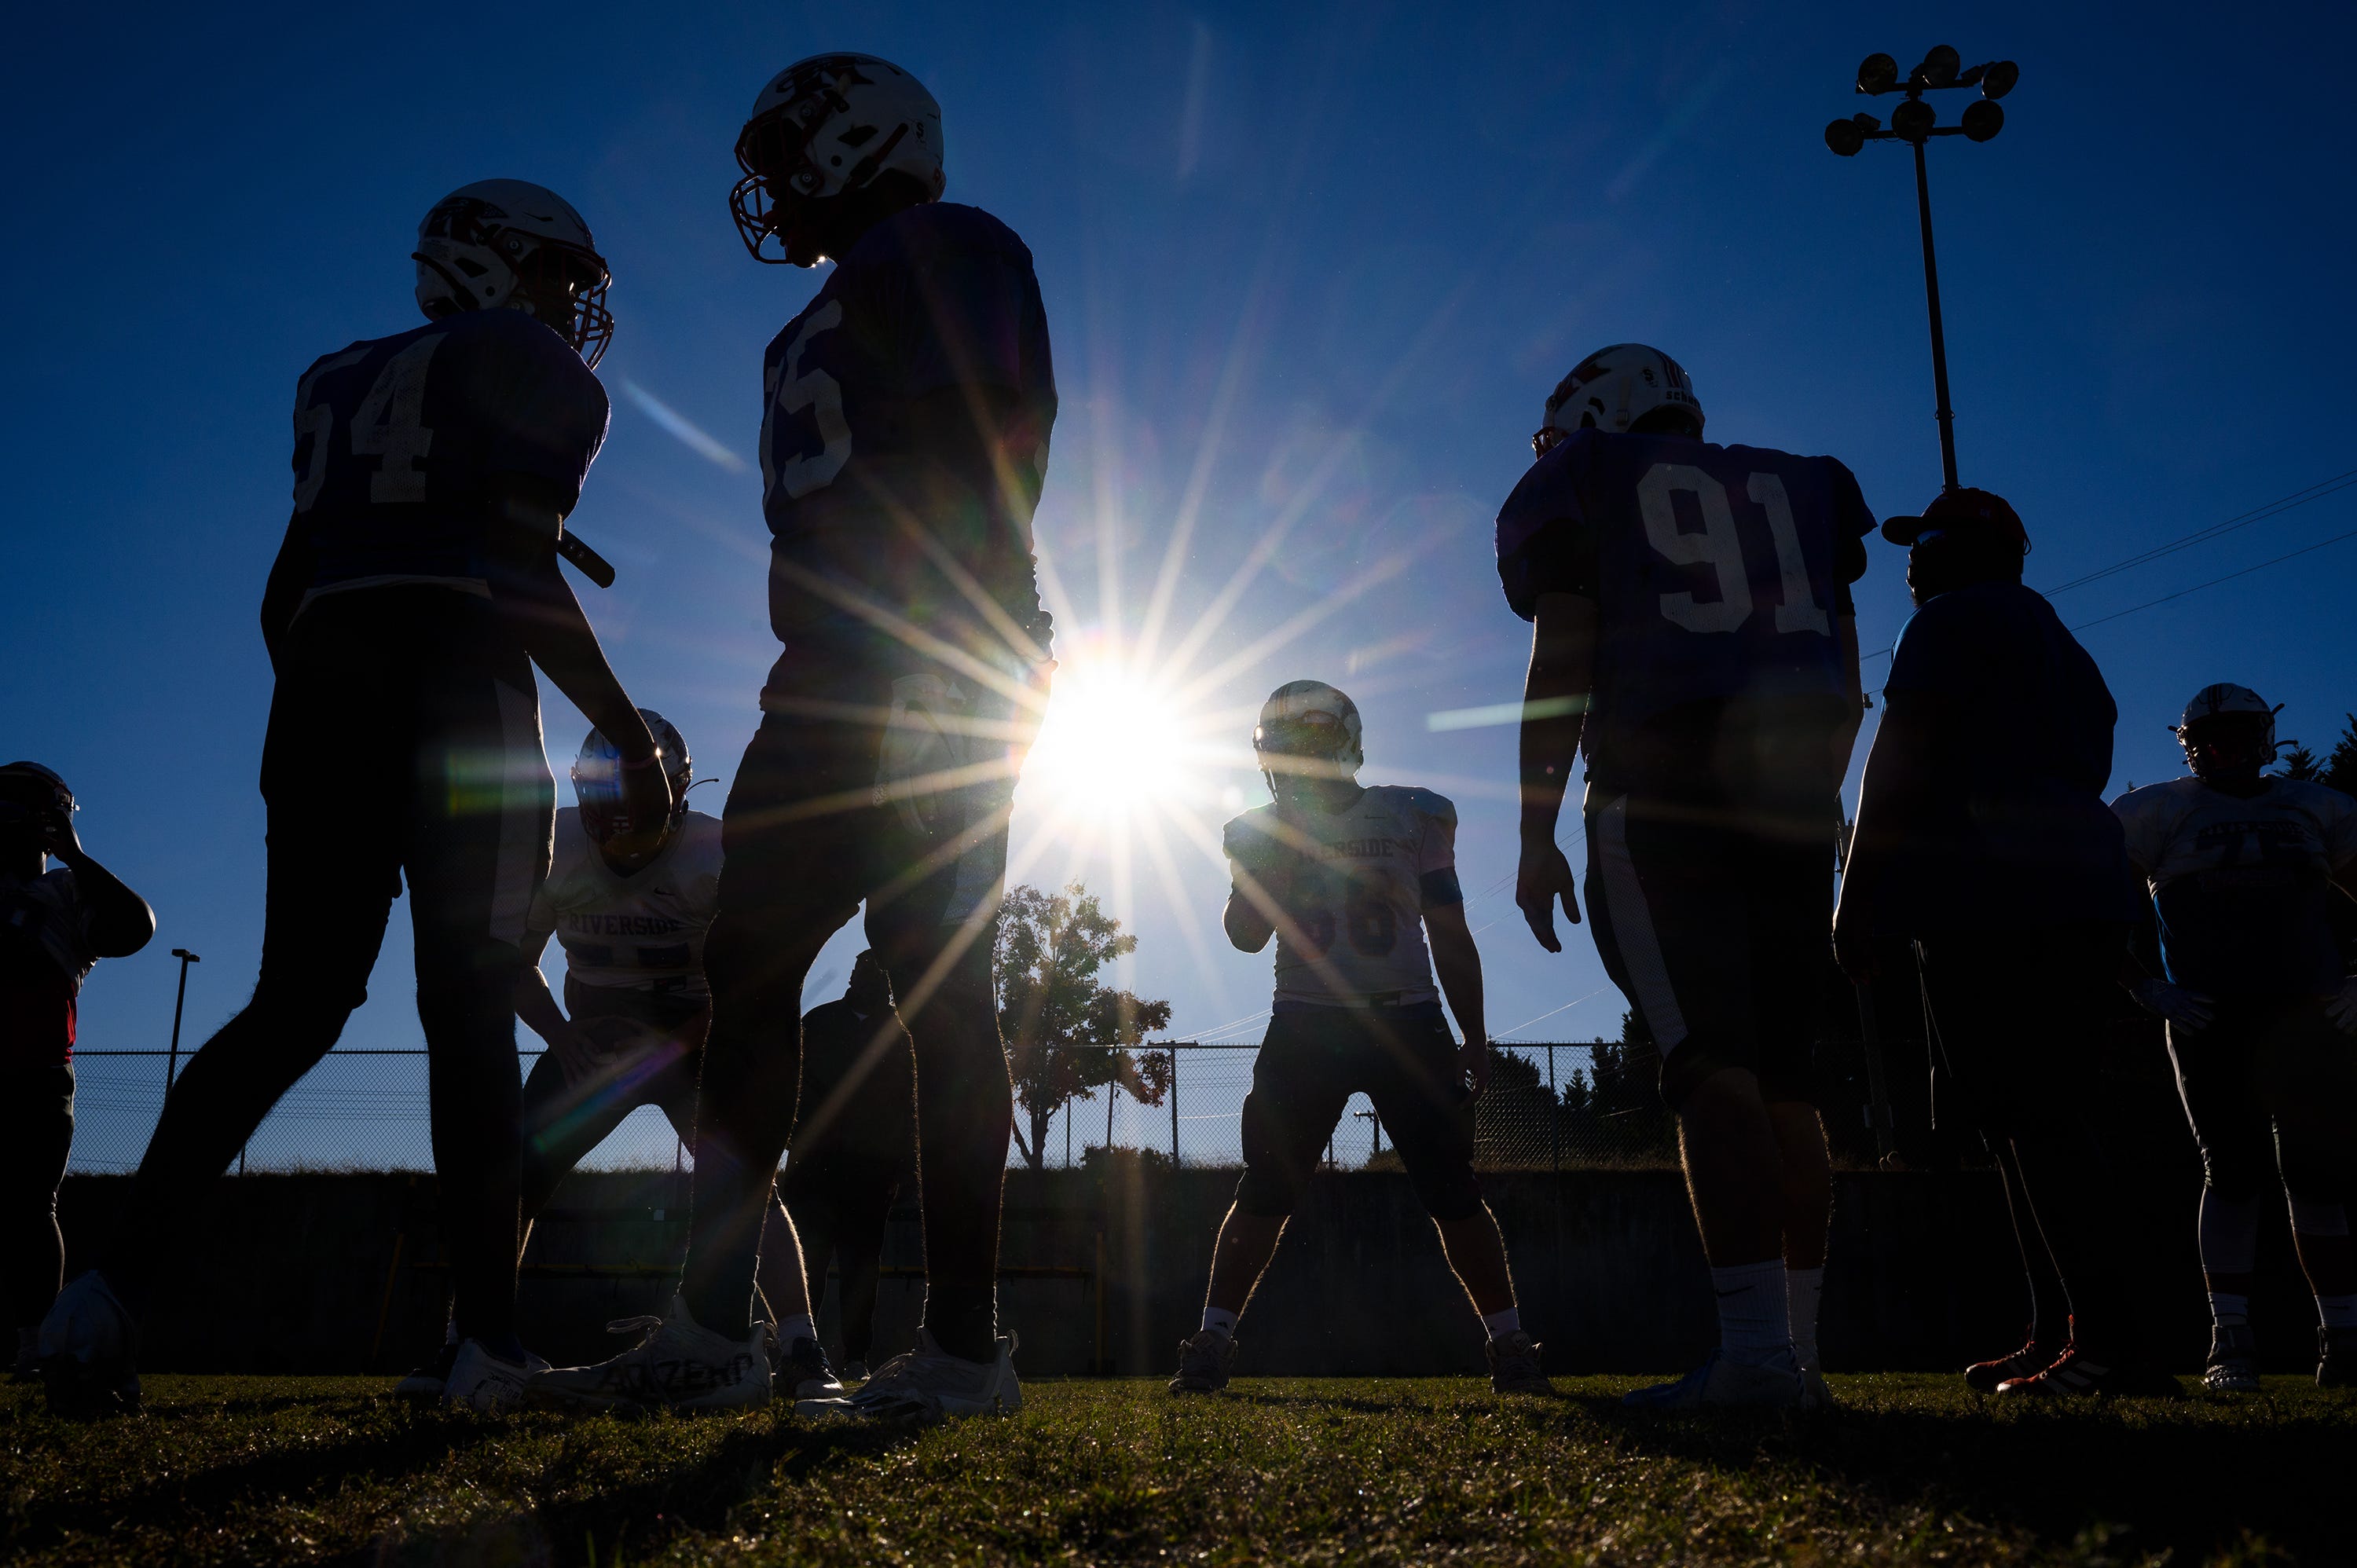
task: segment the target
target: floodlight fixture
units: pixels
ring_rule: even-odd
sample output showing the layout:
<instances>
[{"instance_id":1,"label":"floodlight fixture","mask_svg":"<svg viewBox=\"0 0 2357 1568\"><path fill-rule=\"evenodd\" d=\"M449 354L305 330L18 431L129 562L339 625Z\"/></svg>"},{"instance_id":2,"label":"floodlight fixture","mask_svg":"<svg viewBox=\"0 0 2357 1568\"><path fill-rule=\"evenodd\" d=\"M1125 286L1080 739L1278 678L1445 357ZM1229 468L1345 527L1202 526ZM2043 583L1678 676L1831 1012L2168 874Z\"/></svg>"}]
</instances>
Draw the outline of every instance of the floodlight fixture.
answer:
<instances>
[{"instance_id":1,"label":"floodlight fixture","mask_svg":"<svg viewBox=\"0 0 2357 1568\"><path fill-rule=\"evenodd\" d=\"M1868 95L1878 95L1895 90L1899 81L1899 70L1895 58L1886 53L1876 53L1866 58L1858 68L1856 79L1857 92Z\"/></svg>"},{"instance_id":2,"label":"floodlight fixture","mask_svg":"<svg viewBox=\"0 0 2357 1568\"><path fill-rule=\"evenodd\" d=\"M2006 115L1996 101L2008 95L2018 81L2018 66L2011 60L1986 61L1966 69L1953 45L1933 46L1902 81L1894 57L1884 53L1870 54L1858 66L1855 84L1859 94L1877 95L1896 91L1905 95L1891 112L1889 130L1871 115L1860 113L1827 124L1823 135L1829 151L1843 157L1855 156L1867 141L1900 141L1910 145L1915 168L1936 405L1945 489L1958 488L1944 342L1928 185L1926 145L1932 136L1963 135L1976 143L1990 141L2002 131ZM1978 87L1979 96L1964 110L1960 124L1940 126L1934 108L1923 100L1926 91Z\"/></svg>"},{"instance_id":3,"label":"floodlight fixture","mask_svg":"<svg viewBox=\"0 0 2357 1568\"><path fill-rule=\"evenodd\" d=\"M2003 128L2004 113L2000 103L1986 99L1972 102L1964 111L1961 119L1961 127L1966 137L1976 143L1985 143L1994 138Z\"/></svg>"}]
</instances>

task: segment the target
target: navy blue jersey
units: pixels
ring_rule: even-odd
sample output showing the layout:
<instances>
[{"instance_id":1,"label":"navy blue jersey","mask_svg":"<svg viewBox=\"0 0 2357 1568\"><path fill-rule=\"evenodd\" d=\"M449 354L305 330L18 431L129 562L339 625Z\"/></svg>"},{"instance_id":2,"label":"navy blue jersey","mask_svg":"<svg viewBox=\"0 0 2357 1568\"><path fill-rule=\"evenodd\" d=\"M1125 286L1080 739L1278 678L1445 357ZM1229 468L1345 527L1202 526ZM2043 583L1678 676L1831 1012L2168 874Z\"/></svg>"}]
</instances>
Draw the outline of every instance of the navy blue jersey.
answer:
<instances>
[{"instance_id":1,"label":"navy blue jersey","mask_svg":"<svg viewBox=\"0 0 2357 1568\"><path fill-rule=\"evenodd\" d=\"M381 585L430 583L487 594L495 527L495 480L503 475L525 477L563 512L570 510L606 433L609 407L601 383L561 337L520 310L494 309L465 313L389 338L359 343L314 363L299 381L294 414L294 532L307 538L313 564L309 595Z\"/></svg>"},{"instance_id":2,"label":"navy blue jersey","mask_svg":"<svg viewBox=\"0 0 2357 1568\"><path fill-rule=\"evenodd\" d=\"M1590 429L1576 432L1532 466L1497 517L1498 569L1511 607L1529 619L1542 593L1568 593L1597 601L1598 627L1592 704L1583 742L1593 772L1609 779L1636 770L1649 725L1716 712L1738 698L1795 702L1832 714L1846 703L1847 678L1834 620L1853 613L1847 587L1864 570L1861 539L1875 524L1852 475L1839 461L1662 434L1620 434Z\"/></svg>"},{"instance_id":3,"label":"navy blue jersey","mask_svg":"<svg viewBox=\"0 0 2357 1568\"><path fill-rule=\"evenodd\" d=\"M812 303L774 338L764 358L765 411L761 442L766 517L774 537L773 627L785 641L814 634L861 636L864 623L840 607L843 596L886 605L896 615L952 639L974 613L957 579L966 578L1019 622L1040 625L1031 530L1057 405L1046 317L1029 251L1004 223L974 208L934 202L911 208L876 225L841 258ZM813 575L834 590L806 591Z\"/></svg>"}]
</instances>

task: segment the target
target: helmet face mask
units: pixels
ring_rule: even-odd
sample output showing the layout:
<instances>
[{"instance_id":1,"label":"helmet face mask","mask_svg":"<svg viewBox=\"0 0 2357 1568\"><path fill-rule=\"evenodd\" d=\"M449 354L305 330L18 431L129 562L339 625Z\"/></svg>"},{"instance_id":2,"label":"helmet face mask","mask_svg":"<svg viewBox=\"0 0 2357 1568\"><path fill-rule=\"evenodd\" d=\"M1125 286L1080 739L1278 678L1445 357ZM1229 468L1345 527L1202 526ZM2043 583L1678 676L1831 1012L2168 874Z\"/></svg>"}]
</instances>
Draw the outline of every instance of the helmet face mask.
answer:
<instances>
[{"instance_id":1,"label":"helmet face mask","mask_svg":"<svg viewBox=\"0 0 2357 1568\"><path fill-rule=\"evenodd\" d=\"M945 187L939 105L914 77L873 56L840 53L812 57L789 67L761 91L737 142L736 154L743 176L731 192L731 212L750 254L762 263L811 266L825 259L841 199L868 188L888 173L912 179L925 200L938 199Z\"/></svg>"},{"instance_id":2,"label":"helmet face mask","mask_svg":"<svg viewBox=\"0 0 2357 1568\"><path fill-rule=\"evenodd\" d=\"M622 765L619 751L595 728L587 736L570 771L584 832L592 843L603 846L617 835L635 829L625 808L620 779ZM692 758L683 736L668 720L650 708L638 710L656 741L660 763L672 783L673 804L656 854L670 844L686 814L686 791L694 780Z\"/></svg>"},{"instance_id":3,"label":"helmet face mask","mask_svg":"<svg viewBox=\"0 0 2357 1568\"><path fill-rule=\"evenodd\" d=\"M1574 432L1589 427L1624 434L1652 414L1666 409L1688 417L1695 437L1702 435L1706 416L1684 370L1665 353L1642 344L1615 344L1589 355L1559 382L1547 400L1543 424L1532 438L1534 457L1541 457Z\"/></svg>"},{"instance_id":4,"label":"helmet face mask","mask_svg":"<svg viewBox=\"0 0 2357 1568\"><path fill-rule=\"evenodd\" d=\"M1280 803L1309 801L1318 796L1323 784L1352 780L1363 763L1362 724L1355 703L1343 693L1320 681L1296 681L1275 690L1264 705L1253 736L1255 756L1271 793Z\"/></svg>"},{"instance_id":5,"label":"helmet face mask","mask_svg":"<svg viewBox=\"0 0 2357 1568\"><path fill-rule=\"evenodd\" d=\"M2275 720L2281 706L2270 707L2255 692L2229 682L2204 687L2188 704L2179 725L2171 726L2183 748L2190 771L2201 779L2251 779L2276 759L2278 749Z\"/></svg>"},{"instance_id":6,"label":"helmet face mask","mask_svg":"<svg viewBox=\"0 0 2357 1568\"><path fill-rule=\"evenodd\" d=\"M611 339L614 321L605 301L611 275L579 214L554 192L521 180L489 180L465 187L436 204L421 223L413 259L417 264L416 298L423 313L433 321L478 308L519 308L557 331L593 369Z\"/></svg>"},{"instance_id":7,"label":"helmet face mask","mask_svg":"<svg viewBox=\"0 0 2357 1568\"><path fill-rule=\"evenodd\" d=\"M49 821L59 816L70 818L78 808L71 791L60 776L41 764L20 760L0 768L0 849L12 855L41 852L47 846Z\"/></svg>"}]
</instances>

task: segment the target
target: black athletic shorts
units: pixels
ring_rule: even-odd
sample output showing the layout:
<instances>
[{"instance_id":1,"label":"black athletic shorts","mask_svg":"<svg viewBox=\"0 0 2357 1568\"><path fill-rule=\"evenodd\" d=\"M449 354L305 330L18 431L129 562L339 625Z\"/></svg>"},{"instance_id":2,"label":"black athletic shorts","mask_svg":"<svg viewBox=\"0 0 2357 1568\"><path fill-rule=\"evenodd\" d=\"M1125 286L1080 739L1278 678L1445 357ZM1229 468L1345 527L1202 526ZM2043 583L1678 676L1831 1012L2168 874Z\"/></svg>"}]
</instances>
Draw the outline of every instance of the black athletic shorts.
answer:
<instances>
[{"instance_id":1,"label":"black athletic shorts","mask_svg":"<svg viewBox=\"0 0 2357 1568\"><path fill-rule=\"evenodd\" d=\"M2346 1130L2357 1120L2357 1042L2336 1027L2317 1000L2270 1006L2221 1003L2212 1025L2192 1032L2170 1024L2167 1036L2183 1104L2204 1160L2206 1180L2220 1195L2239 1200L2254 1197L2272 1183L2278 1164L2285 1187L2298 1197L2341 1202L2351 1169ZM2328 1147L2309 1147L2310 1141L2280 1133L2275 1121L2279 1111L2289 1106L2329 1109L2343 1133Z\"/></svg>"},{"instance_id":2,"label":"black athletic shorts","mask_svg":"<svg viewBox=\"0 0 2357 1568\"><path fill-rule=\"evenodd\" d=\"M305 608L289 631L271 708L260 782L267 808L266 909L260 988L352 1009L363 1001L391 908L407 876L420 984L517 963L528 909L551 862L554 789L543 748L535 679L527 656L487 599L445 587L408 585L327 595Z\"/></svg>"},{"instance_id":3,"label":"black athletic shorts","mask_svg":"<svg viewBox=\"0 0 2357 1568\"><path fill-rule=\"evenodd\" d=\"M1401 1007L1353 1008L1279 1004L1254 1065L1253 1084L1241 1113L1244 1171L1236 1192L1236 1205L1247 1214L1272 1219L1292 1214L1353 1092L1365 1092L1396 1148L1419 1200L1434 1219L1450 1222L1472 1215L1483 1201L1472 1164L1474 1131L1473 1100L1457 1067L1458 1047L1436 1002Z\"/></svg>"},{"instance_id":4,"label":"black athletic shorts","mask_svg":"<svg viewBox=\"0 0 2357 1568\"><path fill-rule=\"evenodd\" d=\"M763 719L745 753L726 806L720 907L726 915L752 914L767 924L832 931L866 905L866 931L901 994L907 995L943 948L965 933L954 976L987 989L991 947L989 926L1003 893L1016 763L1037 729L1038 706L1013 694L1030 678L1023 671L983 680L968 670L918 671L853 650L815 642L787 647L762 692Z\"/></svg>"},{"instance_id":5,"label":"black athletic shorts","mask_svg":"<svg viewBox=\"0 0 2357 1568\"><path fill-rule=\"evenodd\" d=\"M1753 831L1735 813L1700 804L1591 790L1585 816L1588 853L1585 888L1588 919L1608 973L1645 1024L1662 1058L1661 1097L1673 1111L1710 1074L1728 1067L1752 1070L1766 1100L1814 1102L1818 1090L1813 1064L1827 967L1834 902L1833 815L1829 809L1822 838Z\"/></svg>"}]
</instances>

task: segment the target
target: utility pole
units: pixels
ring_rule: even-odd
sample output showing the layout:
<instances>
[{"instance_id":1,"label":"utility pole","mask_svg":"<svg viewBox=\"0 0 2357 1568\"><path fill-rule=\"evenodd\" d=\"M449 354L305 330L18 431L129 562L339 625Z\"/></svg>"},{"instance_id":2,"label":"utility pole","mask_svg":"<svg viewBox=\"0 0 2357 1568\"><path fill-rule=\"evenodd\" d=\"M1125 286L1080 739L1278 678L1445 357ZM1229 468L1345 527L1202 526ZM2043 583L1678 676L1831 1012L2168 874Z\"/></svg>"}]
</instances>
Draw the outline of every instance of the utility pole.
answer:
<instances>
[{"instance_id":1,"label":"utility pole","mask_svg":"<svg viewBox=\"0 0 2357 1568\"><path fill-rule=\"evenodd\" d=\"M2018 81L2018 67L2005 59L1963 69L1957 49L1943 44L1934 46L1902 82L1894 56L1877 52L1858 66L1855 91L1871 97L1900 91L1905 99L1893 108L1887 130L1876 116L1862 113L1831 122L1824 132L1827 147L1839 156L1854 156L1867 141L1900 140L1911 145L1916 177L1938 425L1941 440L1944 491L1959 488L1949 392L1945 345L1928 187L1926 144L1930 137L1961 134L1976 143L1992 140L2003 128L2004 113L1996 101L2007 95ZM1921 97L1925 91L1978 86L1982 96L1965 108L1957 125L1939 126L1935 109Z\"/></svg>"},{"instance_id":2,"label":"utility pole","mask_svg":"<svg viewBox=\"0 0 2357 1568\"><path fill-rule=\"evenodd\" d=\"M180 965L168 1056L166 1091L167 1098L176 1078L188 965L201 961L200 956L188 950L175 948L170 954L180 961Z\"/></svg>"}]
</instances>

